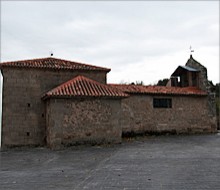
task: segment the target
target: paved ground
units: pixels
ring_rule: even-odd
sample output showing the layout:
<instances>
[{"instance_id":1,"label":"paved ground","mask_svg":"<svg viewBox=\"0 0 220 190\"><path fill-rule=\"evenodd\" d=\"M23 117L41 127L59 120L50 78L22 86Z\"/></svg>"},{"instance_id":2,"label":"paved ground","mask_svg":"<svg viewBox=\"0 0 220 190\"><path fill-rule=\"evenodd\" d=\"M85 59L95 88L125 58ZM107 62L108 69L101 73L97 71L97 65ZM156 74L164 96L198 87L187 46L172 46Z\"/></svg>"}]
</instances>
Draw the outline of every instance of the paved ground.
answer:
<instances>
[{"instance_id":1,"label":"paved ground","mask_svg":"<svg viewBox=\"0 0 220 190\"><path fill-rule=\"evenodd\" d=\"M124 142L120 145L109 147L74 147L59 151L52 151L45 148L40 148L21 150L22 149L4 151L0 152L0 190L46 190L50 189L57 190L81 190L85 189L92 190L111 190L109 189L131 190L203 190L207 189L214 190L220 189L220 135L173 136L146 137Z\"/></svg>"}]
</instances>

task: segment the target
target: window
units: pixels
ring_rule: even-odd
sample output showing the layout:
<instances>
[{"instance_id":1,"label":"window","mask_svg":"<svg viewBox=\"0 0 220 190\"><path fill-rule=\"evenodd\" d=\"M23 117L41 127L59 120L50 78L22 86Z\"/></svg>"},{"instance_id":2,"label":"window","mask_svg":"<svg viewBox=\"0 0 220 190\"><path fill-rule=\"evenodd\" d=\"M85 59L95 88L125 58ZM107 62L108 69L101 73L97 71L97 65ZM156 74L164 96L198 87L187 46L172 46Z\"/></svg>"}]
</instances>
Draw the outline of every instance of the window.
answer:
<instances>
[{"instance_id":1,"label":"window","mask_svg":"<svg viewBox=\"0 0 220 190\"><path fill-rule=\"evenodd\" d=\"M153 101L153 107L156 108L172 108L172 99L170 98L154 98Z\"/></svg>"},{"instance_id":2,"label":"window","mask_svg":"<svg viewBox=\"0 0 220 190\"><path fill-rule=\"evenodd\" d=\"M192 86L197 86L197 73L196 72L192 72Z\"/></svg>"}]
</instances>

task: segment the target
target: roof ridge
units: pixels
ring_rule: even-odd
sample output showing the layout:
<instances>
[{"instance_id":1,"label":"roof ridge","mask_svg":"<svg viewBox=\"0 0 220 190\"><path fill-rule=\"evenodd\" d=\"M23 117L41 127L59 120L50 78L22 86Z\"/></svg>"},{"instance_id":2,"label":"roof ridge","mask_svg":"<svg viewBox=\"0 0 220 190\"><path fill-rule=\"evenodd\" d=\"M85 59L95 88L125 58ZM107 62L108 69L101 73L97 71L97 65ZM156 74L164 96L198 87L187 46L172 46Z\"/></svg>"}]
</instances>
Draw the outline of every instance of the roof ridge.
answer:
<instances>
[{"instance_id":1,"label":"roof ridge","mask_svg":"<svg viewBox=\"0 0 220 190\"><path fill-rule=\"evenodd\" d=\"M109 72L111 69L99 66L92 65L76 61L73 61L60 58L50 57L44 57L46 58L41 58L27 59L23 60L11 61L1 62L0 65L1 69L3 67L12 67L39 68L62 69L79 70L91 70L104 71Z\"/></svg>"},{"instance_id":2,"label":"roof ridge","mask_svg":"<svg viewBox=\"0 0 220 190\"><path fill-rule=\"evenodd\" d=\"M0 64L10 63L19 62L23 62L36 60L40 60L50 58L52 57L43 57L45 58L41 57L43 58L38 58L28 59L24 59L12 61L6 61L0 62Z\"/></svg>"},{"instance_id":3,"label":"roof ridge","mask_svg":"<svg viewBox=\"0 0 220 190\"><path fill-rule=\"evenodd\" d=\"M197 87L190 87L192 86L186 87L176 87L168 86L170 87L164 86L155 86L157 85L152 86L148 86L130 85L121 85L113 84L113 86L120 89L124 92L129 94L152 94L177 95L198 95L200 96L207 95L207 93Z\"/></svg>"},{"instance_id":4,"label":"roof ridge","mask_svg":"<svg viewBox=\"0 0 220 190\"><path fill-rule=\"evenodd\" d=\"M61 60L67 62L71 62L77 64L88 66L92 66L93 67L106 69L111 70L110 68L100 67L102 66L97 66L92 64L88 64L83 62L77 61L73 61L61 58L50 57L48 58L53 58L57 60Z\"/></svg>"},{"instance_id":5,"label":"roof ridge","mask_svg":"<svg viewBox=\"0 0 220 190\"><path fill-rule=\"evenodd\" d=\"M196 60L191 56L188 60L185 65L191 60L201 65L202 67L203 65L201 63Z\"/></svg>"},{"instance_id":6,"label":"roof ridge","mask_svg":"<svg viewBox=\"0 0 220 190\"><path fill-rule=\"evenodd\" d=\"M49 91L42 97L42 99L46 99L48 97L57 97L55 96L62 97L67 97L65 96L72 97L80 96L101 97L108 97L121 98L129 96L121 90L119 89L106 84L104 84L86 77L82 75L79 75L63 83Z\"/></svg>"}]
</instances>

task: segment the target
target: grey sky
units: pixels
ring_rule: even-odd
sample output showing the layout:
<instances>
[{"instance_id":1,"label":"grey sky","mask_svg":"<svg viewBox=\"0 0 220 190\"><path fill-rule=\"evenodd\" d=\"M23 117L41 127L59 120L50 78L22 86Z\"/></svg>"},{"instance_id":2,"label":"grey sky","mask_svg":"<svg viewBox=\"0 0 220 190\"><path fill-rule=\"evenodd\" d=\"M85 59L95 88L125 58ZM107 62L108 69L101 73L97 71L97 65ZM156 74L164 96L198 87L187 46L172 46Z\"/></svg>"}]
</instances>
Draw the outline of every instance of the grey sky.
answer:
<instances>
[{"instance_id":1,"label":"grey sky","mask_svg":"<svg viewBox=\"0 0 220 190\"><path fill-rule=\"evenodd\" d=\"M146 84L152 84L157 82L157 80L169 77L178 65L184 65L189 57L189 48L191 44L195 51L193 55L195 59L205 65L208 69L208 77L215 83L219 81L219 1L133 1L123 1L119 2L113 1L86 1L82 2L78 1L41 1L37 2L19 1L1 1L1 61L48 57L51 50L54 52L54 57L78 61L110 68L113 70L108 74L108 82L114 83L142 81Z\"/></svg>"}]
</instances>

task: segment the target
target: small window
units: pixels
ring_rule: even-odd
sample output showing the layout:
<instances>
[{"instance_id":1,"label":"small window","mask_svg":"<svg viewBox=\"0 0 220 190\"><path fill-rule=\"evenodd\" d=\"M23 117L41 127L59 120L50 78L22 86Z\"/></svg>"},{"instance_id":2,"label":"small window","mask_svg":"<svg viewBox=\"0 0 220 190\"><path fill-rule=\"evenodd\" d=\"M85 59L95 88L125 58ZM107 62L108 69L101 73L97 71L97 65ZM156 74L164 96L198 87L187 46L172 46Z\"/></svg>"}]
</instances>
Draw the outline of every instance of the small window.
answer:
<instances>
[{"instance_id":1,"label":"small window","mask_svg":"<svg viewBox=\"0 0 220 190\"><path fill-rule=\"evenodd\" d=\"M172 99L170 98L154 98L153 101L153 107L156 108L172 108Z\"/></svg>"},{"instance_id":2,"label":"small window","mask_svg":"<svg viewBox=\"0 0 220 190\"><path fill-rule=\"evenodd\" d=\"M196 72L192 72L192 86L197 86L197 73Z\"/></svg>"}]
</instances>

